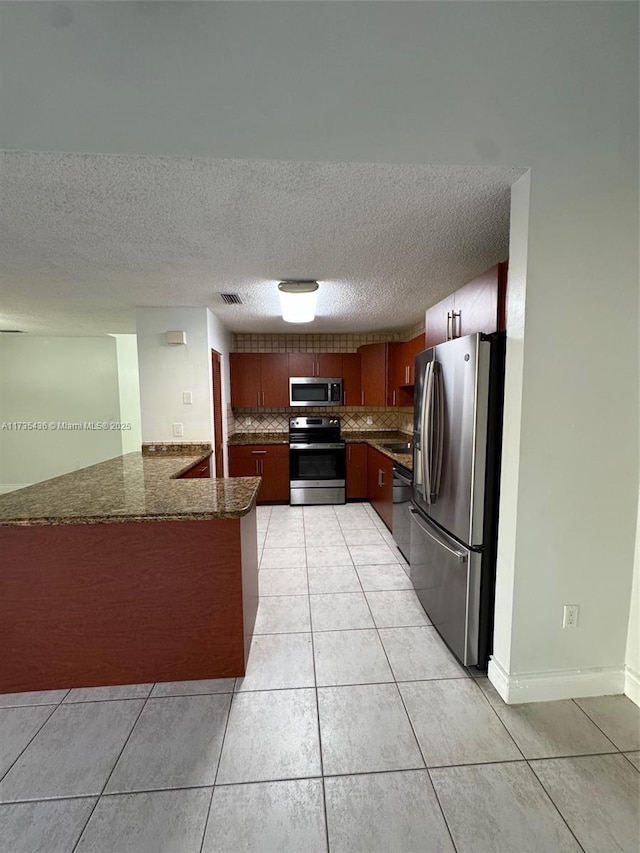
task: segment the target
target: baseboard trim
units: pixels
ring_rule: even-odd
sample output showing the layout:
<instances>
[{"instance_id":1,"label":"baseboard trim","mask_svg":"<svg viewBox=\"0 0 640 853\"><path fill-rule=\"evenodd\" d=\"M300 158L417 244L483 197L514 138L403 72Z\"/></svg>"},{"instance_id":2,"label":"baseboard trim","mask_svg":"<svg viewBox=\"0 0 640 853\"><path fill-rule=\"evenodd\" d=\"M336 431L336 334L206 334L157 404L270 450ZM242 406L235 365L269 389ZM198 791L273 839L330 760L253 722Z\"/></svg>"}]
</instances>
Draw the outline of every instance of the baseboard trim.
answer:
<instances>
[{"instance_id":1,"label":"baseboard trim","mask_svg":"<svg viewBox=\"0 0 640 853\"><path fill-rule=\"evenodd\" d=\"M624 691L625 695L635 703L635 704L640 706L640 674L627 665L625 668Z\"/></svg>"},{"instance_id":2,"label":"baseboard trim","mask_svg":"<svg viewBox=\"0 0 640 853\"><path fill-rule=\"evenodd\" d=\"M625 693L635 701L628 689L635 689L640 698L640 678L634 673L635 680L629 677L629 669L624 667L616 667L567 670L509 675L493 657L488 664L488 677L499 694L507 704L513 704Z\"/></svg>"}]
</instances>

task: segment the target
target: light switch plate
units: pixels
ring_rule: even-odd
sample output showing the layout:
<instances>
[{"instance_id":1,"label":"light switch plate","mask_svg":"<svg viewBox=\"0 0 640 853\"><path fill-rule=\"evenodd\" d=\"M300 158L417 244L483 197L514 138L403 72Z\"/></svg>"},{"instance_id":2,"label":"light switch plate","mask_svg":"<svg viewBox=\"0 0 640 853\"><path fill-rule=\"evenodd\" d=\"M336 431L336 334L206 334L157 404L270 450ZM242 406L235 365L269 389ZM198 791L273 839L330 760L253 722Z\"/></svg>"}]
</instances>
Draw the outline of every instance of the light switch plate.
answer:
<instances>
[{"instance_id":1,"label":"light switch plate","mask_svg":"<svg viewBox=\"0 0 640 853\"><path fill-rule=\"evenodd\" d=\"M191 405L193 402L193 393L190 391L187 391L183 392L183 404L187 405Z\"/></svg>"}]
</instances>

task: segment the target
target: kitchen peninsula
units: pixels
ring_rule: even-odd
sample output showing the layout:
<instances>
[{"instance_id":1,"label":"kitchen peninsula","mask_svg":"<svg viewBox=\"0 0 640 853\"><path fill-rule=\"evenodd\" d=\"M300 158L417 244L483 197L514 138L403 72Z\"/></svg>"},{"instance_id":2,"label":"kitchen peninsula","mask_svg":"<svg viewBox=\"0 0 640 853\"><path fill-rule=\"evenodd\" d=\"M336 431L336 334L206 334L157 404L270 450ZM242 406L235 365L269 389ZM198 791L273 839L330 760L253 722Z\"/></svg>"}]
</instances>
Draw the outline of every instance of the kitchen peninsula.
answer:
<instances>
[{"instance_id":1,"label":"kitchen peninsula","mask_svg":"<svg viewBox=\"0 0 640 853\"><path fill-rule=\"evenodd\" d=\"M260 481L258 477L220 479L184 477L185 473L208 458L210 449L185 455L131 453L0 497L0 549L3 565L0 574L0 693L102 685L231 677L244 675L258 603L256 515L255 503Z\"/></svg>"}]
</instances>

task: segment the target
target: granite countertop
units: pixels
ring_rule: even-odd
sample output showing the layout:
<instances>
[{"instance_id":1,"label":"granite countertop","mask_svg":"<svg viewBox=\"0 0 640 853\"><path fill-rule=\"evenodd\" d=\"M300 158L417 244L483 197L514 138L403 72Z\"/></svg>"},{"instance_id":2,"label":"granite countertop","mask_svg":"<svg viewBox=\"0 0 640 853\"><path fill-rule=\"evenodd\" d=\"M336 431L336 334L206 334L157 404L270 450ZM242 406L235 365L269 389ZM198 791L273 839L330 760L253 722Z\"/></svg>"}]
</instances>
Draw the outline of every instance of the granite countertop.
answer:
<instances>
[{"instance_id":1,"label":"granite countertop","mask_svg":"<svg viewBox=\"0 0 640 853\"><path fill-rule=\"evenodd\" d=\"M410 471L413 467L413 458L411 453L402 454L394 453L383 447L384 443L406 442L412 438L408 435L397 431L356 431L342 430L341 437L348 443L365 443L375 448ZM288 433L236 433L228 438L229 446L267 445L277 445L288 444Z\"/></svg>"},{"instance_id":2,"label":"granite countertop","mask_svg":"<svg viewBox=\"0 0 640 853\"><path fill-rule=\"evenodd\" d=\"M397 443L411 441L412 437L400 432L375 432L375 433L363 431L356 433L343 433L343 438L349 443L365 443L377 450L412 473L413 469L413 453L396 453L391 451L383 446L386 443Z\"/></svg>"},{"instance_id":3,"label":"granite countertop","mask_svg":"<svg viewBox=\"0 0 640 853\"><path fill-rule=\"evenodd\" d=\"M274 433L264 433L256 432L254 433L235 433L228 437L228 446L270 445L288 445L289 440L288 436L288 432Z\"/></svg>"},{"instance_id":4,"label":"granite countertop","mask_svg":"<svg viewBox=\"0 0 640 853\"><path fill-rule=\"evenodd\" d=\"M157 521L229 519L246 515L254 506L260 483L260 477L217 479L200 478L176 479L188 469L211 455L207 452L188 455L144 455L140 452L134 452L0 496L0 526L23 526Z\"/></svg>"}]
</instances>

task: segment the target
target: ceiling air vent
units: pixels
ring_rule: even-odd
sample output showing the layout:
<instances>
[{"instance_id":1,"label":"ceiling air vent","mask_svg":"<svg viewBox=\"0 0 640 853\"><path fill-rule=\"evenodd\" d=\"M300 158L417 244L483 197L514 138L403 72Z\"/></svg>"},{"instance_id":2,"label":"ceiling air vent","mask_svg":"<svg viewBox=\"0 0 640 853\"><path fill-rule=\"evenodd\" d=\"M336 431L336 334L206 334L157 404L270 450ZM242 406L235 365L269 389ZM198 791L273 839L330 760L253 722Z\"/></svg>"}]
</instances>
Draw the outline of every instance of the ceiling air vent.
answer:
<instances>
[{"instance_id":1,"label":"ceiling air vent","mask_svg":"<svg viewBox=\"0 0 640 853\"><path fill-rule=\"evenodd\" d=\"M221 293L221 297L223 302L227 304L232 304L236 305L243 304L241 299L239 295L234 293Z\"/></svg>"}]
</instances>

